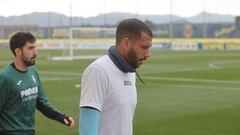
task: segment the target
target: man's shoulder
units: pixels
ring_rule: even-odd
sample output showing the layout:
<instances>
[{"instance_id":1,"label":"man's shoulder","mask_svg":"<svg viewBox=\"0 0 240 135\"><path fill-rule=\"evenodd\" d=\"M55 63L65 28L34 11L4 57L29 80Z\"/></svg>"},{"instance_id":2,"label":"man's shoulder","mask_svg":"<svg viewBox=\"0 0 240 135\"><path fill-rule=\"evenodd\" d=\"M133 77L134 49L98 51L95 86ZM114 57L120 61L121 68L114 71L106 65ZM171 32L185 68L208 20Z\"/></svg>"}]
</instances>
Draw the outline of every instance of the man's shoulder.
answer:
<instances>
[{"instance_id":1,"label":"man's shoulder","mask_svg":"<svg viewBox=\"0 0 240 135\"><path fill-rule=\"evenodd\" d=\"M31 66L27 68L29 69L27 70L37 72L37 70L35 66Z\"/></svg>"},{"instance_id":2,"label":"man's shoulder","mask_svg":"<svg viewBox=\"0 0 240 135\"><path fill-rule=\"evenodd\" d=\"M36 67L35 66L31 66L29 67L28 68L28 73L33 74L37 74L38 76L38 71Z\"/></svg>"},{"instance_id":3,"label":"man's shoulder","mask_svg":"<svg viewBox=\"0 0 240 135\"><path fill-rule=\"evenodd\" d=\"M3 76L9 73L10 71L11 73L11 67L10 66L12 65L9 64L5 66L0 70L0 76Z\"/></svg>"},{"instance_id":4,"label":"man's shoulder","mask_svg":"<svg viewBox=\"0 0 240 135\"><path fill-rule=\"evenodd\" d=\"M7 75L5 71L0 71L0 80L1 80L7 77Z\"/></svg>"},{"instance_id":5,"label":"man's shoulder","mask_svg":"<svg viewBox=\"0 0 240 135\"><path fill-rule=\"evenodd\" d=\"M110 65L111 61L108 55L103 55L105 56L102 56L93 61L92 63L88 65L88 66L84 71L86 72L95 70L93 71L96 71L105 72L109 70L108 68L109 68L111 64Z\"/></svg>"},{"instance_id":6,"label":"man's shoulder","mask_svg":"<svg viewBox=\"0 0 240 135\"><path fill-rule=\"evenodd\" d=\"M92 63L97 64L101 64L99 65L104 64L105 64L109 62L110 59L108 55L103 55L105 56L102 56L97 59Z\"/></svg>"},{"instance_id":7,"label":"man's shoulder","mask_svg":"<svg viewBox=\"0 0 240 135\"><path fill-rule=\"evenodd\" d=\"M0 74L0 80L3 81L9 79L10 75L8 74L12 74L9 72L11 72L10 65L6 65L5 67L1 69Z\"/></svg>"},{"instance_id":8,"label":"man's shoulder","mask_svg":"<svg viewBox=\"0 0 240 135\"><path fill-rule=\"evenodd\" d=\"M106 55L99 57L99 58L92 62L89 66L93 66L102 67L102 68L107 67L111 64L111 60L108 55Z\"/></svg>"}]
</instances>

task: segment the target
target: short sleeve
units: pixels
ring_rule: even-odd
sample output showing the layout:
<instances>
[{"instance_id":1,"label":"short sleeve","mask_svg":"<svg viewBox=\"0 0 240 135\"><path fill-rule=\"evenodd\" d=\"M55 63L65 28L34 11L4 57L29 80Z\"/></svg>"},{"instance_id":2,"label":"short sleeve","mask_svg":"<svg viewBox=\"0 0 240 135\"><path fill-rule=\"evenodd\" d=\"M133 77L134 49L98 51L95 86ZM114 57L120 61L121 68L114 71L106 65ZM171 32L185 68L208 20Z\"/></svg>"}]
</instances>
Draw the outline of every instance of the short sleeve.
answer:
<instances>
[{"instance_id":1,"label":"short sleeve","mask_svg":"<svg viewBox=\"0 0 240 135\"><path fill-rule=\"evenodd\" d=\"M105 70L101 66L95 65L90 65L84 72L82 76L81 83L81 94L80 103L80 107L92 107L98 109L100 112L102 109L103 104L105 97L106 99L108 89L108 85L109 79L107 74Z\"/></svg>"}]
</instances>

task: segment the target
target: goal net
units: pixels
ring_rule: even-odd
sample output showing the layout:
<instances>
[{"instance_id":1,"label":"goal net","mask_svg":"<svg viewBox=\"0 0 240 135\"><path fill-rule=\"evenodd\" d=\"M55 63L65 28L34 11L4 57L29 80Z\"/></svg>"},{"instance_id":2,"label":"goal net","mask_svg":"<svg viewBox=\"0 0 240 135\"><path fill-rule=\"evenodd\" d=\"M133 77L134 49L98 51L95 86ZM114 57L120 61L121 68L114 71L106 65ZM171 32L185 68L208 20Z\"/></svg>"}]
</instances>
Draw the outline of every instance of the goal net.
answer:
<instances>
[{"instance_id":1,"label":"goal net","mask_svg":"<svg viewBox=\"0 0 240 135\"><path fill-rule=\"evenodd\" d=\"M68 32L69 32L68 39L60 46L62 46L61 51L62 49L62 56L58 56L52 57L52 60L65 60L84 59L92 59L101 56L97 53L102 51L95 51L98 50L107 50L109 47L114 45L116 28L111 28L91 27L87 28L83 27L85 28L70 28Z\"/></svg>"}]
</instances>

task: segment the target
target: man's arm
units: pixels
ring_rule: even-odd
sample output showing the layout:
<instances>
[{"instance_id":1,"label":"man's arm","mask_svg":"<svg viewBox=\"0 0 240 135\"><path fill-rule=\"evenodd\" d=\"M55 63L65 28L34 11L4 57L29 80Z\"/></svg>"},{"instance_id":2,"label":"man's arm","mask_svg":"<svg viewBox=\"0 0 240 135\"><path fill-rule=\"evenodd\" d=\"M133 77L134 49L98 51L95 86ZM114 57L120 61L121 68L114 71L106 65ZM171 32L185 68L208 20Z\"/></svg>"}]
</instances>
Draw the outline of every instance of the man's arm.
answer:
<instances>
[{"instance_id":1,"label":"man's arm","mask_svg":"<svg viewBox=\"0 0 240 135\"><path fill-rule=\"evenodd\" d=\"M79 119L80 125L79 124L80 135L98 135L98 130L100 123L100 116L104 102L105 97L106 99L108 88L108 76L103 68L98 66L99 65L92 65L85 69L85 70L82 76L81 86L80 109Z\"/></svg>"},{"instance_id":2,"label":"man's arm","mask_svg":"<svg viewBox=\"0 0 240 135\"><path fill-rule=\"evenodd\" d=\"M40 88L38 97L36 106L39 111L47 117L54 120L58 121L66 125L71 128L75 126L75 123L72 117L68 116L67 116L64 114L55 109L53 106L51 106L43 90Z\"/></svg>"},{"instance_id":3,"label":"man's arm","mask_svg":"<svg viewBox=\"0 0 240 135\"><path fill-rule=\"evenodd\" d=\"M71 128L73 128L75 125L74 119L72 117L68 116L67 116L56 109L51 105L50 104L45 93L41 83L39 75L36 69L35 70L36 74L38 83L39 83L39 91L37 100L36 107L42 114L49 118L60 122L66 125Z\"/></svg>"},{"instance_id":4,"label":"man's arm","mask_svg":"<svg viewBox=\"0 0 240 135\"><path fill-rule=\"evenodd\" d=\"M94 108L86 107L82 107L80 108L79 121L79 131L80 135L97 135L98 131L99 122L100 116L100 111Z\"/></svg>"}]
</instances>

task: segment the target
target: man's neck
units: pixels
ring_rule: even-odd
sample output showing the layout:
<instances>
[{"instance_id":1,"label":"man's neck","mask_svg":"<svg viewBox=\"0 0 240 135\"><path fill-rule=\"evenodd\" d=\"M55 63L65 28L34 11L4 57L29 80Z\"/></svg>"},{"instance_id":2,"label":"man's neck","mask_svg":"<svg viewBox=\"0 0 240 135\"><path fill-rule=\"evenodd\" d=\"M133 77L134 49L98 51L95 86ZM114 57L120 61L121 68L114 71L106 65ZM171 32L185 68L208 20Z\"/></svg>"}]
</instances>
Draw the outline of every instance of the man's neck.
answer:
<instances>
[{"instance_id":1,"label":"man's neck","mask_svg":"<svg viewBox=\"0 0 240 135\"><path fill-rule=\"evenodd\" d=\"M126 54L123 49L124 48L122 48L118 46L116 46L116 50L119 55L126 60Z\"/></svg>"},{"instance_id":2,"label":"man's neck","mask_svg":"<svg viewBox=\"0 0 240 135\"><path fill-rule=\"evenodd\" d=\"M20 59L19 61L16 57L14 60L14 63L17 70L25 72L25 70L26 72L28 68Z\"/></svg>"}]
</instances>

